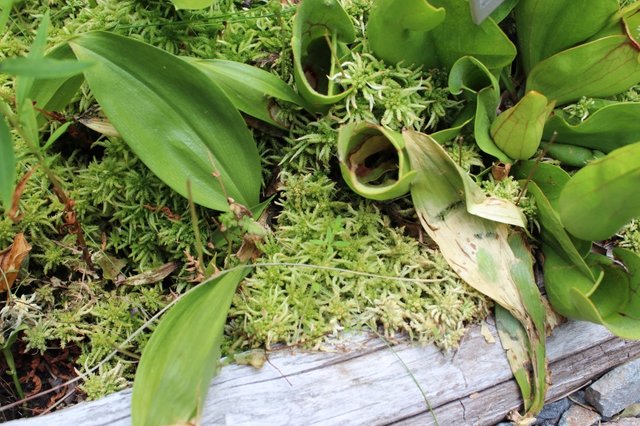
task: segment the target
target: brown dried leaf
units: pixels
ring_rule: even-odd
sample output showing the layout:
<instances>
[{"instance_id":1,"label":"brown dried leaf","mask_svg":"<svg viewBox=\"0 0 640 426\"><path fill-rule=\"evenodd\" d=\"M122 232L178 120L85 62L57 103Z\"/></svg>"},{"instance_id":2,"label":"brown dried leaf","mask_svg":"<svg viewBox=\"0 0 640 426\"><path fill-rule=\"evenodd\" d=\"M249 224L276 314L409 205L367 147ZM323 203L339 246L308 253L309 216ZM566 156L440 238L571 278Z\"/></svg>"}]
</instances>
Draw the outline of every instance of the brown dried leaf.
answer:
<instances>
[{"instance_id":1,"label":"brown dried leaf","mask_svg":"<svg viewBox=\"0 0 640 426\"><path fill-rule=\"evenodd\" d=\"M0 292L9 290L15 281L22 264L30 251L32 247L26 240L23 233L20 233L15 236L12 244L4 250L0 252Z\"/></svg>"},{"instance_id":2,"label":"brown dried leaf","mask_svg":"<svg viewBox=\"0 0 640 426\"><path fill-rule=\"evenodd\" d=\"M11 207L8 214L9 218L15 223L19 222L22 218L23 214L19 212L19 202L24 191L26 186L26 184L33 173L38 167L37 165L28 170L24 175L17 184L12 197L12 202Z\"/></svg>"}]
</instances>

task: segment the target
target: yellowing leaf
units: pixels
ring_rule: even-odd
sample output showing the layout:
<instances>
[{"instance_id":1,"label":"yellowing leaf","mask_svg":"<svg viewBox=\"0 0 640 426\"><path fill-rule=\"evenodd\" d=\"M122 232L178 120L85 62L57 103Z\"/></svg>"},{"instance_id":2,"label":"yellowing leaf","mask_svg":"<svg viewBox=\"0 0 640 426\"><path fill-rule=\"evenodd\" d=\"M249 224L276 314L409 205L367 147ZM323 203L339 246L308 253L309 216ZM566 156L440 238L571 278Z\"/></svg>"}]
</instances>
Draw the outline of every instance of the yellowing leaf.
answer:
<instances>
[{"instance_id":1,"label":"yellowing leaf","mask_svg":"<svg viewBox=\"0 0 640 426\"><path fill-rule=\"evenodd\" d=\"M520 235L510 233L507 225L492 220L495 212L507 211L506 204L496 205L476 204L479 188L455 163L435 140L427 135L405 130L404 137L412 167L416 174L411 186L411 192L417 214L424 229L437 244L451 268L469 285L491 298L505 309L505 316L514 318L511 329L522 327L522 335L518 336L516 332L509 342L512 369L522 387L527 418L542 408L546 389L545 338L544 307L533 276L531 255ZM522 366L529 361L533 367L531 379ZM484 215L479 215L471 210L472 205Z\"/></svg>"}]
</instances>

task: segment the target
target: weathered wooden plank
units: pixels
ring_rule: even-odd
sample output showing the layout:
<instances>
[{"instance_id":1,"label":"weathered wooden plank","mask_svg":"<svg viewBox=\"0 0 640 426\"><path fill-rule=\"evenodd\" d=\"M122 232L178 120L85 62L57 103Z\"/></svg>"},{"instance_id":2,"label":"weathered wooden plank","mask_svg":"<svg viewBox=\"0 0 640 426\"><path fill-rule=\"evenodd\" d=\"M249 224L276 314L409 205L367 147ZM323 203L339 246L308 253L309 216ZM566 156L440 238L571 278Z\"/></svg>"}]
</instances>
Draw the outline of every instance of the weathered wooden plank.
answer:
<instances>
[{"instance_id":1,"label":"weathered wooden plank","mask_svg":"<svg viewBox=\"0 0 640 426\"><path fill-rule=\"evenodd\" d=\"M390 424L417 425L433 424L433 418L414 379L420 384L440 424L491 424L503 418L506 413L520 404L518 391L499 343L489 344L481 335L478 327L473 327L457 352L444 354L431 345L422 347L406 343L389 348L380 339L357 335L331 353L293 354L289 351L271 353L269 362L261 370L235 365L226 366L213 382L204 412L203 425L281 425L312 424L335 425L341 424L360 425ZM640 342L625 342L612 336L603 327L583 322L570 322L559 327L548 341L548 354L554 382L549 392L550 400L577 388L592 377L626 360L640 356ZM97 401L82 404L44 417L10 422L18 426L32 426L58 424L74 424L91 426L112 425L129 425L130 389ZM490 330L497 339L495 329L490 325Z\"/></svg>"}]
</instances>

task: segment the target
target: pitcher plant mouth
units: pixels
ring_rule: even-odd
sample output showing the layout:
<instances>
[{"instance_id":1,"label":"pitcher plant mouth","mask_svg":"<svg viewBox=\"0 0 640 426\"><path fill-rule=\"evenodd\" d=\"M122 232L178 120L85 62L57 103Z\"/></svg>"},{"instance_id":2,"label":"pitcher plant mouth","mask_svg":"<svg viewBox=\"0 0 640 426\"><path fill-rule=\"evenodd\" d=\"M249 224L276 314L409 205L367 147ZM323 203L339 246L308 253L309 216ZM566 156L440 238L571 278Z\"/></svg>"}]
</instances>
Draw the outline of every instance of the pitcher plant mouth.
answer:
<instances>
[{"instance_id":1,"label":"pitcher plant mouth","mask_svg":"<svg viewBox=\"0 0 640 426\"><path fill-rule=\"evenodd\" d=\"M401 134L371 123L347 124L339 130L338 145L341 172L349 187L355 192L364 197L380 201L389 200L400 197L408 193L410 184L414 174L411 170Z\"/></svg>"}]
</instances>

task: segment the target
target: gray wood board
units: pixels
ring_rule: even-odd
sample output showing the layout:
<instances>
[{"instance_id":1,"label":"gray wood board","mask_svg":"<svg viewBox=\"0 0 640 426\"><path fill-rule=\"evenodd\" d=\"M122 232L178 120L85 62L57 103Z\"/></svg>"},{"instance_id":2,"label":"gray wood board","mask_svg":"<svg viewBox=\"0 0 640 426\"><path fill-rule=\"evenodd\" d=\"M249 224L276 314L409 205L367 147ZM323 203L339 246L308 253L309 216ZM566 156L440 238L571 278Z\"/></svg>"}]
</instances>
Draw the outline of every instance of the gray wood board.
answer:
<instances>
[{"instance_id":1,"label":"gray wood board","mask_svg":"<svg viewBox=\"0 0 640 426\"><path fill-rule=\"evenodd\" d=\"M386 424L423 425L434 424L433 414L441 425L482 425L496 423L521 403L519 393L493 325L488 326L497 343L488 343L477 326L472 328L456 352L443 353L432 345L422 346L404 342L390 349L382 340L362 335L351 336L347 343L337 345L332 352L310 353L295 353L289 350L271 353L267 364L259 370L247 366L227 365L212 383L205 405L202 425L382 425ZM548 400L553 400L582 386L592 378L617 365L640 356L640 342L627 342L612 336L604 327L584 322L570 322L559 326L548 340L548 356L553 383L548 393ZM58 425L98 426L107 425L130 425L130 390L126 390L96 401L84 403L41 417L14 421L7 424L19 426ZM424 391L433 410L432 415L419 388Z\"/></svg>"}]
</instances>

